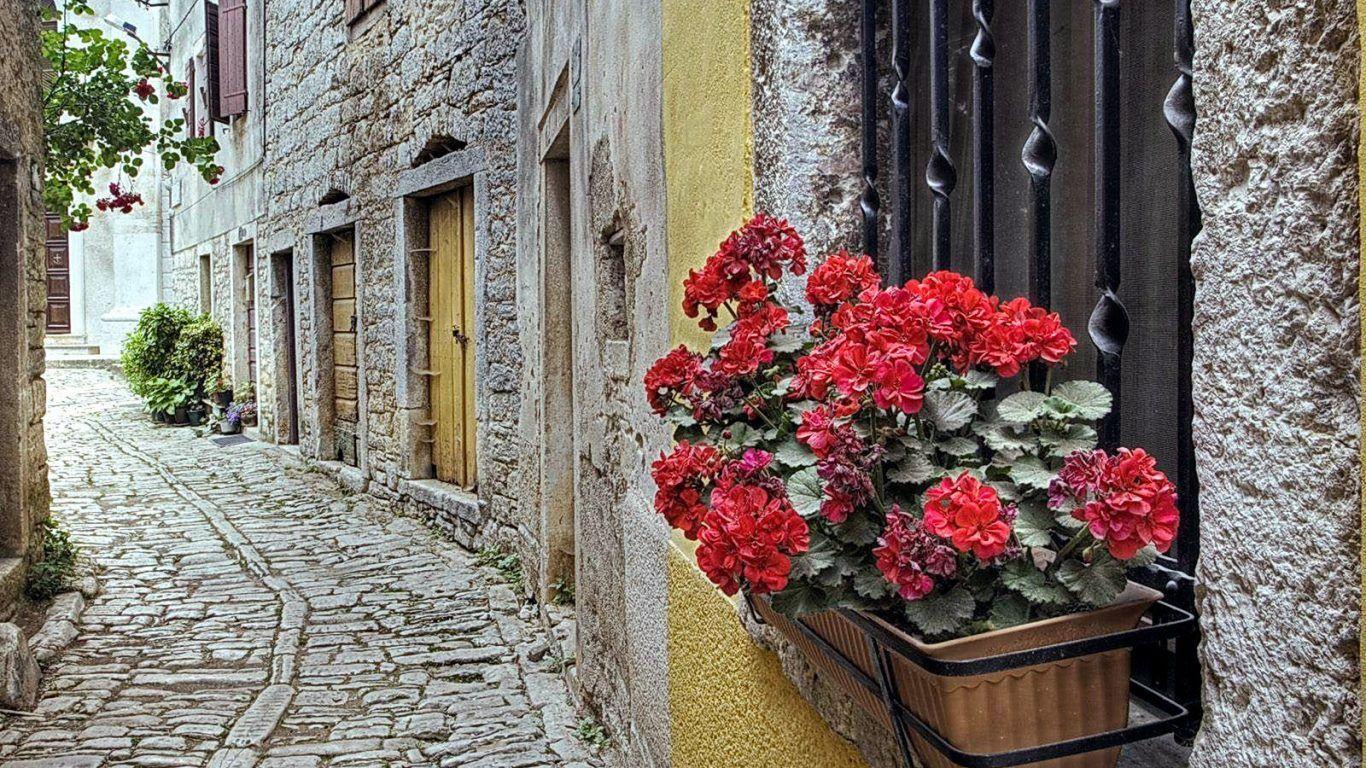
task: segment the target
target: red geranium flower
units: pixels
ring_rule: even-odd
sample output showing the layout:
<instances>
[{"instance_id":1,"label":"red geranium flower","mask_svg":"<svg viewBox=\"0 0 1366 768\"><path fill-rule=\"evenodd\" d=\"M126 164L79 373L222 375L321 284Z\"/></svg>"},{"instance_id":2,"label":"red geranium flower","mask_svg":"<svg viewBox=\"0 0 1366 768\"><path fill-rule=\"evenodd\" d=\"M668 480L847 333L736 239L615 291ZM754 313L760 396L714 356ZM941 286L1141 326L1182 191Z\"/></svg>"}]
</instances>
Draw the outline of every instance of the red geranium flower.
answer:
<instances>
[{"instance_id":1,"label":"red geranium flower","mask_svg":"<svg viewBox=\"0 0 1366 768\"><path fill-rule=\"evenodd\" d=\"M653 411L661 415L667 412L675 396L688 396L692 391L694 383L702 367L702 357L681 345L655 362L645 374L644 383L647 399Z\"/></svg>"},{"instance_id":2,"label":"red geranium flower","mask_svg":"<svg viewBox=\"0 0 1366 768\"><path fill-rule=\"evenodd\" d=\"M657 512L664 516L671 526L681 531L687 539L696 539L707 511L703 498L720 467L722 457L714 447L703 445L692 445L683 440L669 454L662 454L652 465L652 475L657 487L654 503Z\"/></svg>"},{"instance_id":3,"label":"red geranium flower","mask_svg":"<svg viewBox=\"0 0 1366 768\"><path fill-rule=\"evenodd\" d=\"M133 91L141 100L145 101L155 93L155 89L144 77L134 86Z\"/></svg>"},{"instance_id":4,"label":"red geranium flower","mask_svg":"<svg viewBox=\"0 0 1366 768\"><path fill-rule=\"evenodd\" d=\"M1011 526L1003 517L1003 510L996 489L983 484L966 471L955 478L946 478L937 486L927 491L924 520L926 528L936 535L949 539L960 552L971 552L980 560L989 560L1005 553L1011 533Z\"/></svg>"},{"instance_id":5,"label":"red geranium flower","mask_svg":"<svg viewBox=\"0 0 1366 768\"><path fill-rule=\"evenodd\" d=\"M957 568L957 556L953 549L927 531L921 522L902 512L899 506L893 505L886 516L886 526L874 552L878 569L890 583L898 587L899 594L905 600L918 600L935 588L934 576L953 578Z\"/></svg>"},{"instance_id":6,"label":"red geranium flower","mask_svg":"<svg viewBox=\"0 0 1366 768\"><path fill-rule=\"evenodd\" d=\"M1175 488L1165 475L1157 469L1155 459L1141 449L1120 448L1112 457L1103 451L1079 452L1069 456L1050 488L1050 507L1061 510L1070 509L1074 517L1087 523L1091 536L1105 543L1111 555L1120 560L1129 560L1150 543L1159 553L1168 551L1175 537L1179 521Z\"/></svg>"},{"instance_id":7,"label":"red geranium flower","mask_svg":"<svg viewBox=\"0 0 1366 768\"><path fill-rule=\"evenodd\" d=\"M781 492L761 485L739 484L714 490L711 510L707 515L699 538L700 542L696 554L698 564L711 580L728 595L735 595L742 585L757 595L782 590L787 584L791 567L790 556L804 553L809 547L809 528Z\"/></svg>"},{"instance_id":8,"label":"red geranium flower","mask_svg":"<svg viewBox=\"0 0 1366 768\"><path fill-rule=\"evenodd\" d=\"M879 279L871 259L868 255L855 256L847 251L842 250L831 255L820 265L813 270L807 281L806 296L809 302L819 310L833 308L869 289L878 287Z\"/></svg>"}]
</instances>

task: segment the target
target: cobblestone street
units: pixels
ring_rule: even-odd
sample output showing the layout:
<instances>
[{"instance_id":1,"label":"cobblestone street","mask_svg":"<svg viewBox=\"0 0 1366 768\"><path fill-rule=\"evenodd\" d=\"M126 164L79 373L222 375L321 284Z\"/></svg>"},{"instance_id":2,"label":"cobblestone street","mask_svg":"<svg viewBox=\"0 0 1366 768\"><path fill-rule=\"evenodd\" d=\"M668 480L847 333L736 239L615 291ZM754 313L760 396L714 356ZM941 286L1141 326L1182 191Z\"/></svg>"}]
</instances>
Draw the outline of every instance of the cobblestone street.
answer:
<instances>
[{"instance_id":1,"label":"cobblestone street","mask_svg":"<svg viewBox=\"0 0 1366 768\"><path fill-rule=\"evenodd\" d=\"M521 616L513 591L467 553L367 495L350 495L285 451L258 443L221 449L187 429L153 425L118 379L99 370L50 369L48 435L54 512L98 566L102 592L86 607L75 642L45 670L38 717L8 717L0 722L0 765L12 768L71 766L194 766L284 768L323 766L458 766L472 768L597 765L599 761L574 734L577 719L538 622Z\"/></svg>"}]
</instances>

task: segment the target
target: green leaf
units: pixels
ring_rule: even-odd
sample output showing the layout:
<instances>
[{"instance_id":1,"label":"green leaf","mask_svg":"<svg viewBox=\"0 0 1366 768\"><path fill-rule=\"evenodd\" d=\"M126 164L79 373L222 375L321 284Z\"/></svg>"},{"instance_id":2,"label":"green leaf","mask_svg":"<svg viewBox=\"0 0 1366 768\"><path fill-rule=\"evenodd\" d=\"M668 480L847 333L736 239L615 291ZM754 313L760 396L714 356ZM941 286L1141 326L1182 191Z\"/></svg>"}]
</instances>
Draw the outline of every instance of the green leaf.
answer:
<instances>
[{"instance_id":1,"label":"green leaf","mask_svg":"<svg viewBox=\"0 0 1366 768\"><path fill-rule=\"evenodd\" d=\"M990 620L994 629L1003 629L1024 624L1030 620L1030 603L1020 595L1014 594L1006 594L997 598L992 605L990 615Z\"/></svg>"},{"instance_id":2,"label":"green leaf","mask_svg":"<svg viewBox=\"0 0 1366 768\"><path fill-rule=\"evenodd\" d=\"M1086 451L1093 450L1097 443L1097 433L1092 427L1082 424L1071 424L1064 430L1059 430L1052 428L1045 429L1040 436L1040 443L1047 447L1052 455L1062 457L1078 451Z\"/></svg>"},{"instance_id":3,"label":"green leaf","mask_svg":"<svg viewBox=\"0 0 1366 768\"><path fill-rule=\"evenodd\" d=\"M1000 420L1011 424L1020 425L1029 424L1041 415L1043 402L1047 397L1042 393L1030 391L1021 391L1013 394L1000 401L997 407L997 415Z\"/></svg>"},{"instance_id":4,"label":"green leaf","mask_svg":"<svg viewBox=\"0 0 1366 768\"><path fill-rule=\"evenodd\" d=\"M871 515L863 512L855 512L844 522L834 526L834 533L836 537L845 542L856 546L866 546L875 542L882 532L883 526L882 522Z\"/></svg>"},{"instance_id":5,"label":"green leaf","mask_svg":"<svg viewBox=\"0 0 1366 768\"><path fill-rule=\"evenodd\" d=\"M1055 475L1053 471L1049 470L1042 460L1036 457L1027 455L1021 457L1013 462L1010 468L1011 479L1019 485L1040 490L1047 490Z\"/></svg>"},{"instance_id":6,"label":"green leaf","mask_svg":"<svg viewBox=\"0 0 1366 768\"><path fill-rule=\"evenodd\" d=\"M895 587L875 568L863 568L854 576L854 588L856 593L871 600L879 600L891 597L895 594Z\"/></svg>"},{"instance_id":7,"label":"green leaf","mask_svg":"<svg viewBox=\"0 0 1366 768\"><path fill-rule=\"evenodd\" d=\"M960 379L962 385L965 389L972 390L985 390L995 386L999 383L999 378L995 373L976 369L969 369Z\"/></svg>"},{"instance_id":8,"label":"green leaf","mask_svg":"<svg viewBox=\"0 0 1366 768\"><path fill-rule=\"evenodd\" d=\"M789 499L796 511L805 518L812 518L818 515L821 502L823 498L822 486L815 467L808 467L797 472L787 479L786 488Z\"/></svg>"},{"instance_id":9,"label":"green leaf","mask_svg":"<svg viewBox=\"0 0 1366 768\"><path fill-rule=\"evenodd\" d=\"M959 457L972 455L976 453L979 447L977 441L971 437L956 436L940 441L937 445L939 450L949 455Z\"/></svg>"},{"instance_id":10,"label":"green leaf","mask_svg":"<svg viewBox=\"0 0 1366 768\"><path fill-rule=\"evenodd\" d=\"M727 428L731 436L724 439L725 445L733 451L739 451L745 448L759 445L764 439L763 432L743 423L736 423Z\"/></svg>"},{"instance_id":11,"label":"green leaf","mask_svg":"<svg viewBox=\"0 0 1366 768\"><path fill-rule=\"evenodd\" d=\"M800 443L794 438L789 438L774 448L773 453L775 460L779 463L792 468L801 468L815 465L818 459L806 446Z\"/></svg>"},{"instance_id":12,"label":"green leaf","mask_svg":"<svg viewBox=\"0 0 1366 768\"><path fill-rule=\"evenodd\" d=\"M789 583L787 588L771 596L772 606L775 610L784 615L793 618L806 614L819 612L828 609L827 600L822 591L806 582L802 581L795 581Z\"/></svg>"},{"instance_id":13,"label":"green leaf","mask_svg":"<svg viewBox=\"0 0 1366 768\"><path fill-rule=\"evenodd\" d=\"M959 585L944 594L932 594L921 599L908 602L905 607L905 614L909 621L927 637L934 637L952 634L960 629L972 618L976 608L976 603L970 591Z\"/></svg>"},{"instance_id":14,"label":"green leaf","mask_svg":"<svg viewBox=\"0 0 1366 768\"><path fill-rule=\"evenodd\" d=\"M978 421L973 426L973 431L982 438L988 447L996 451L1012 450L1017 451L1033 451L1037 449L1037 441L1033 434L1028 431L1000 421Z\"/></svg>"},{"instance_id":15,"label":"green leaf","mask_svg":"<svg viewBox=\"0 0 1366 768\"><path fill-rule=\"evenodd\" d=\"M1155 563L1158 557L1158 553L1154 545L1148 544L1137 552L1133 558L1122 562L1126 568L1144 568Z\"/></svg>"},{"instance_id":16,"label":"green leaf","mask_svg":"<svg viewBox=\"0 0 1366 768\"><path fill-rule=\"evenodd\" d=\"M887 481L908 484L917 484L926 482L940 475L942 470L935 466L922 454L915 452L908 452L906 456L887 476Z\"/></svg>"},{"instance_id":17,"label":"green leaf","mask_svg":"<svg viewBox=\"0 0 1366 768\"><path fill-rule=\"evenodd\" d=\"M1089 566L1076 559L1070 559L1062 564L1057 573L1059 581L1082 602L1095 606L1109 605L1125 588L1127 580L1125 566L1104 552L1097 552L1094 560Z\"/></svg>"},{"instance_id":18,"label":"green leaf","mask_svg":"<svg viewBox=\"0 0 1366 768\"><path fill-rule=\"evenodd\" d=\"M1017 538L1022 546L1029 547L1049 547L1053 545L1051 531L1056 522L1049 510L1037 504L1026 503L1019 506L1013 526Z\"/></svg>"},{"instance_id":19,"label":"green leaf","mask_svg":"<svg viewBox=\"0 0 1366 768\"><path fill-rule=\"evenodd\" d=\"M972 397L962 392L933 390L925 392L920 417L929 421L939 432L950 432L966 426L977 413L976 403Z\"/></svg>"},{"instance_id":20,"label":"green leaf","mask_svg":"<svg viewBox=\"0 0 1366 768\"><path fill-rule=\"evenodd\" d=\"M679 427L692 427L697 425L697 422L693 415L692 411L682 406L674 406L669 408L665 415L665 420Z\"/></svg>"},{"instance_id":21,"label":"green leaf","mask_svg":"<svg viewBox=\"0 0 1366 768\"><path fill-rule=\"evenodd\" d=\"M1111 411L1113 399L1111 394L1102 384L1084 380L1062 382L1053 388L1052 396L1075 406L1080 417L1089 420L1101 419Z\"/></svg>"},{"instance_id":22,"label":"green leaf","mask_svg":"<svg viewBox=\"0 0 1366 768\"><path fill-rule=\"evenodd\" d=\"M800 351L805 344L807 340L804 334L793 326L777 333L770 337L766 347L778 354L793 353Z\"/></svg>"},{"instance_id":23,"label":"green leaf","mask_svg":"<svg viewBox=\"0 0 1366 768\"><path fill-rule=\"evenodd\" d=\"M1002 584L1034 604L1053 606L1063 606L1073 601L1070 592L1060 585L1049 582L1046 574L1035 566L1028 557L1010 561L1001 571Z\"/></svg>"},{"instance_id":24,"label":"green leaf","mask_svg":"<svg viewBox=\"0 0 1366 768\"><path fill-rule=\"evenodd\" d=\"M1080 520L1074 517L1071 512L1075 505L1071 505L1066 509L1054 510L1054 518L1057 523L1065 529L1072 531L1076 531L1088 525L1084 520Z\"/></svg>"}]
</instances>

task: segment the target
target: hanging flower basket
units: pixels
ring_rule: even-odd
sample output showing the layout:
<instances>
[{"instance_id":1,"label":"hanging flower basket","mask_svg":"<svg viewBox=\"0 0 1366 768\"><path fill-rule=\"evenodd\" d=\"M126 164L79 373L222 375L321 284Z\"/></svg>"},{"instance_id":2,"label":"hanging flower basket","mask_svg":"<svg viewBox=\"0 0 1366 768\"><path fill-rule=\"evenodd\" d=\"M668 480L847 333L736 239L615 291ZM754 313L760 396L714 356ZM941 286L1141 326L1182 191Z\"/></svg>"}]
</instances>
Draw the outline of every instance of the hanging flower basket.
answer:
<instances>
[{"instance_id":1,"label":"hanging flower basket","mask_svg":"<svg viewBox=\"0 0 1366 768\"><path fill-rule=\"evenodd\" d=\"M1128 727L1130 647L1188 631L1194 618L1169 606L1144 618L1163 595L1128 580L1170 547L1178 525L1175 488L1143 449L1097 450L1097 423L1111 411L1112 395L1096 382L1059 376L1077 342L1058 316L1021 299L1005 301L979 291L968 277L940 271L901 286L883 286L870 258L842 252L827 257L807 278L804 304L783 298L786 276L807 273L805 245L788 223L760 214L726 239L716 254L684 281L684 311L715 336L705 355L680 346L655 363L644 378L651 409L673 424L677 445L653 464L657 510L685 536L698 541L697 564L727 595L744 591L758 615L790 636L809 658L897 734L909 766L913 751L928 768L1028 765L1038 768L1113 768L1122 743L1171 732L1188 712L1144 688L1166 717L1151 726Z\"/></svg>"}]
</instances>

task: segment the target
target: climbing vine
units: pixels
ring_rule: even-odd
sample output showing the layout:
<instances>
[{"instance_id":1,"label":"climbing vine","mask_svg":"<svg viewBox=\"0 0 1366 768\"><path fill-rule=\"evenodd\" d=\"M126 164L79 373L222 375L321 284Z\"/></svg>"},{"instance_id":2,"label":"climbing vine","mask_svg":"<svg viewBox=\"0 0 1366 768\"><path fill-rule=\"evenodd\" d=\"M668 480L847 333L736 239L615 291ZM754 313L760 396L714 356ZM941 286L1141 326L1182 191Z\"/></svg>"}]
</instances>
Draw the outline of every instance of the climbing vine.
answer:
<instances>
[{"instance_id":1,"label":"climbing vine","mask_svg":"<svg viewBox=\"0 0 1366 768\"><path fill-rule=\"evenodd\" d=\"M98 28L77 26L73 17L95 15L85 0L70 0L61 11L51 11L42 32L42 53L51 71L44 90L45 178L44 200L48 211L60 215L67 226L78 231L87 228L93 211L89 199L101 210L131 212L145 201L131 186L144 167L143 153L152 148L166 171L188 162L208 183L217 183L224 169L214 161L219 146L213 137L193 137L186 132L184 118L151 118L143 112L143 103L157 104L162 98L177 100L188 96L188 86L172 76L165 57L126 29L122 35L107 35ZM108 194L97 198L93 180L97 172L107 169L117 170L117 180L109 184Z\"/></svg>"}]
</instances>

